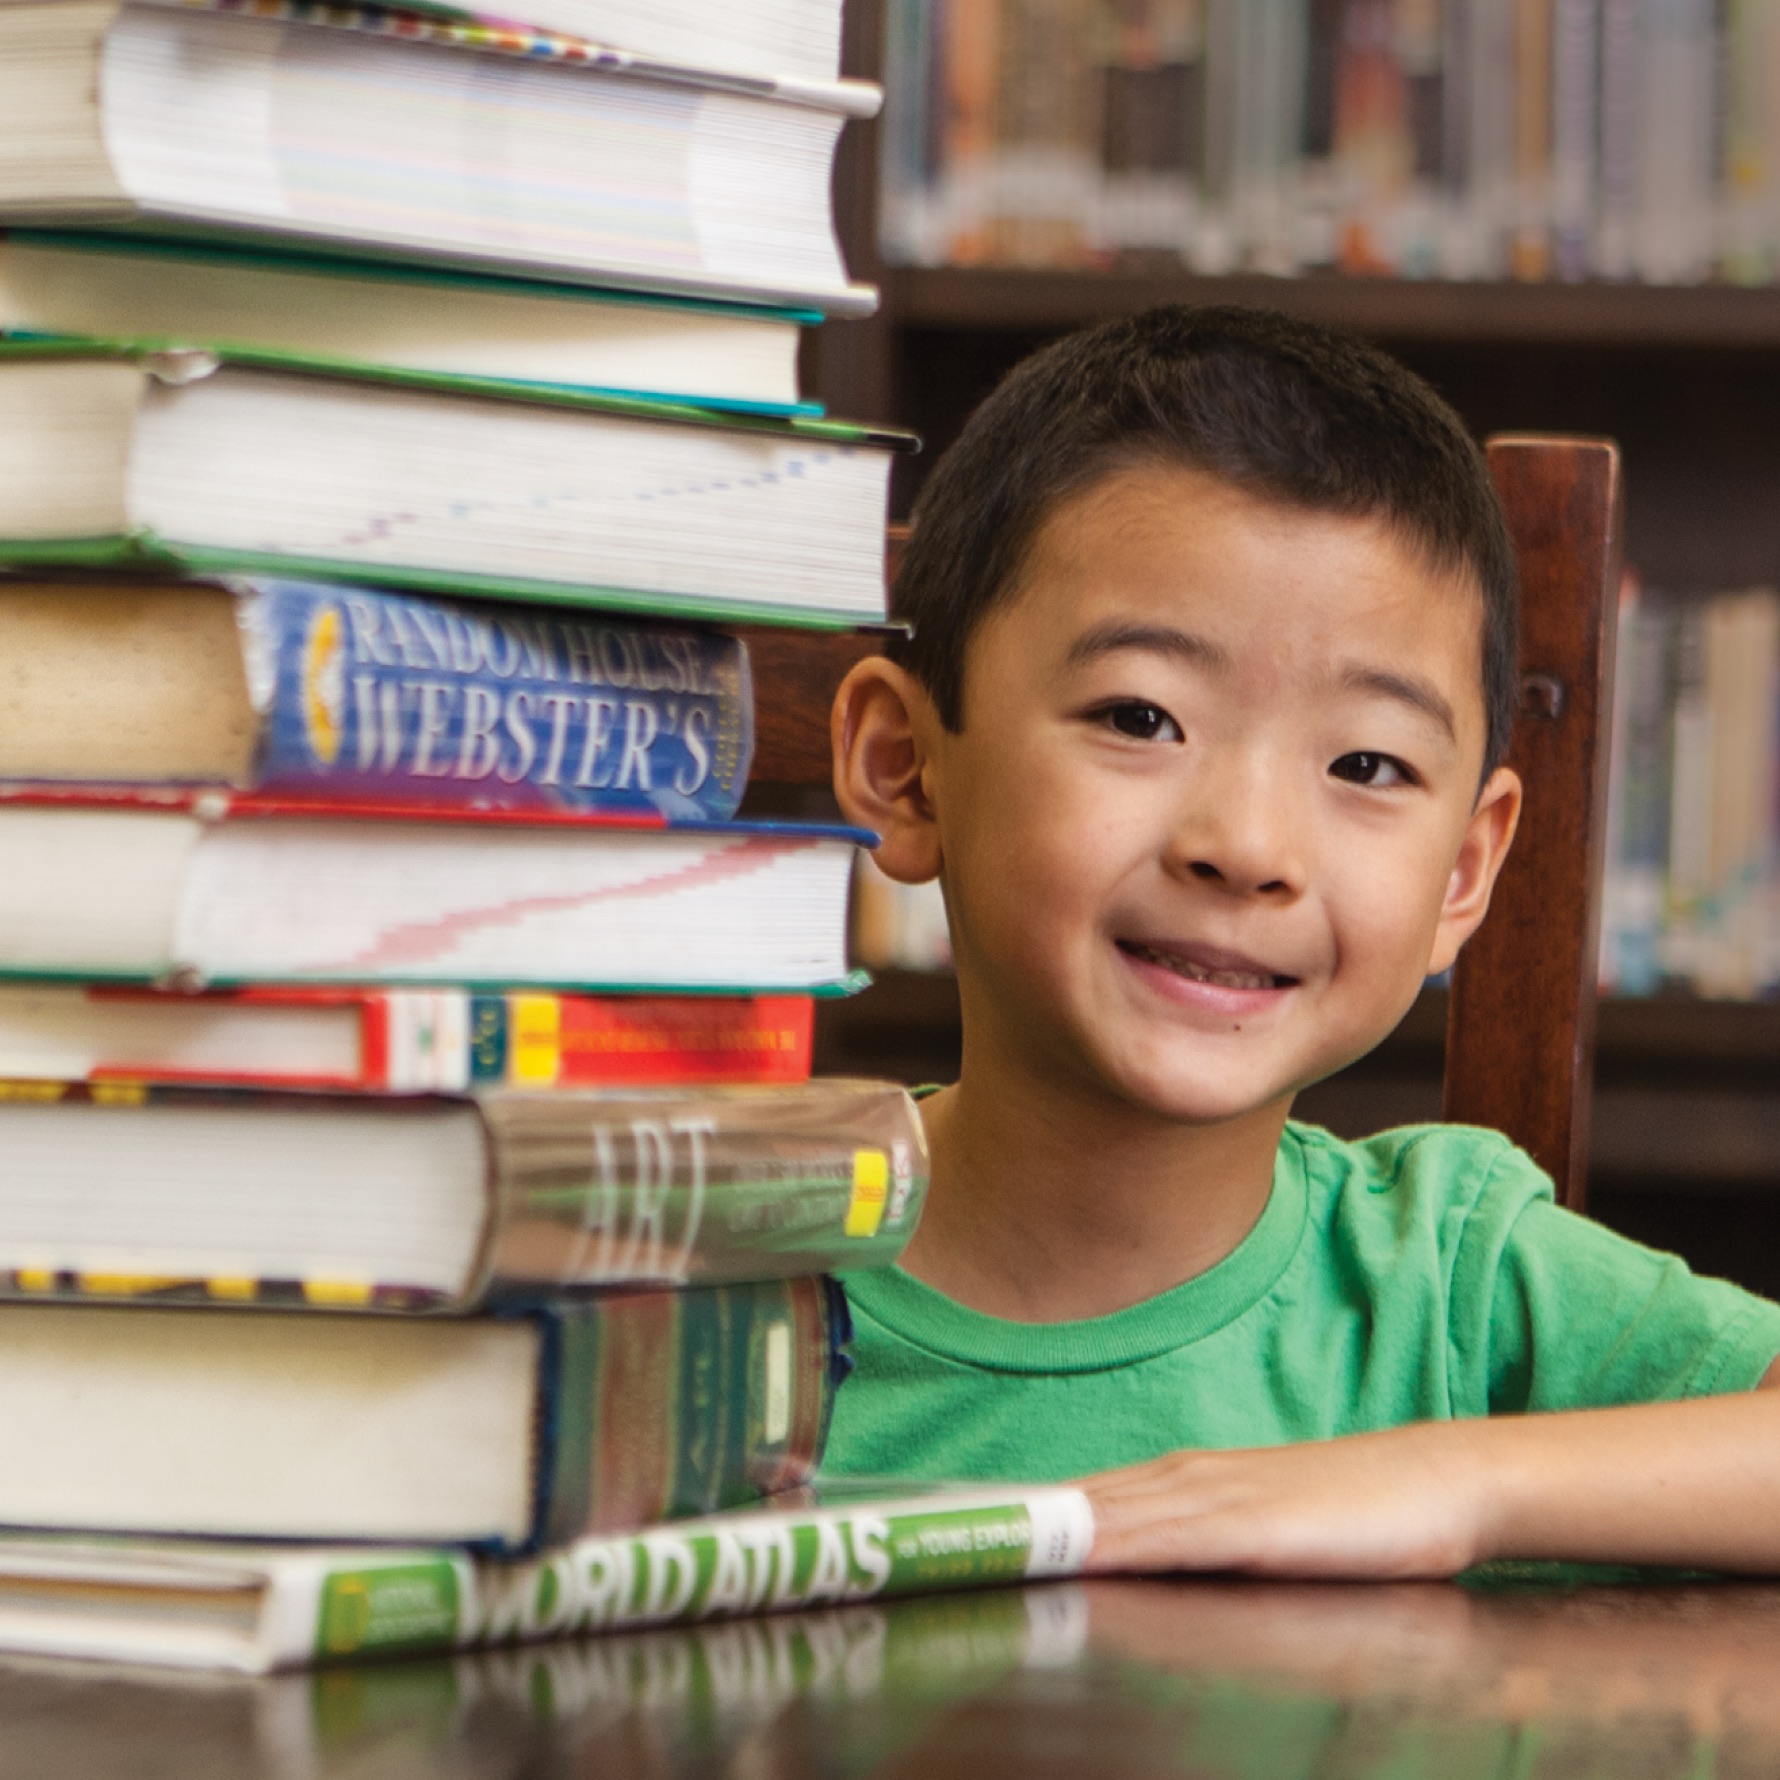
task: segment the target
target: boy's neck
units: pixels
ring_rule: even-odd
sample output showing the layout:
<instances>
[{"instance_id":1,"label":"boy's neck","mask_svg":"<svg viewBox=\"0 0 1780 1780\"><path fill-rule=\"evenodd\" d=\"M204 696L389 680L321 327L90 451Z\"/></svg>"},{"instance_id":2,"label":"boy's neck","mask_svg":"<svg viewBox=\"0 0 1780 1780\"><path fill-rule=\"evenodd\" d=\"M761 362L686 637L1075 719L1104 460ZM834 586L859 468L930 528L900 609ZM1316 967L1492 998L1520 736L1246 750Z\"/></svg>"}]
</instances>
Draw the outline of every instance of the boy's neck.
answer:
<instances>
[{"instance_id":1,"label":"boy's neck","mask_svg":"<svg viewBox=\"0 0 1780 1780\"><path fill-rule=\"evenodd\" d=\"M1217 1126L1190 1126L1156 1117L1084 1085L973 1057L968 1041L960 1081L921 1103L932 1154L932 1180L925 1213L902 1263L915 1276L970 1309L1015 1321L1056 1322L1106 1315L1141 1302L1203 1273L1228 1256L1256 1224L1268 1200L1289 1098Z\"/></svg>"}]
</instances>

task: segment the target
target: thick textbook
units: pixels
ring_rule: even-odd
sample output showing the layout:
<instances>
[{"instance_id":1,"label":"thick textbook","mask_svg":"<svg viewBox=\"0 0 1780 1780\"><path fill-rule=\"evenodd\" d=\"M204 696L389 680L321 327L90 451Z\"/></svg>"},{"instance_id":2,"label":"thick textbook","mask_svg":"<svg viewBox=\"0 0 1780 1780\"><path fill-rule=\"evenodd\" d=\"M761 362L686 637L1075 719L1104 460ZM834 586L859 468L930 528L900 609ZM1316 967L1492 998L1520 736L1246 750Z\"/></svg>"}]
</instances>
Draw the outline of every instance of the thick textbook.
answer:
<instances>
[{"instance_id":1,"label":"thick textbook","mask_svg":"<svg viewBox=\"0 0 1780 1780\"><path fill-rule=\"evenodd\" d=\"M368 588L269 580L220 585L113 580L0 581L0 661L20 664L0 675L0 780L233 785L287 797L497 808L562 808L718 821L733 814L745 788L753 743L751 675L745 645L721 633L544 608L484 607L395 595Z\"/></svg>"},{"instance_id":2,"label":"thick textbook","mask_svg":"<svg viewBox=\"0 0 1780 1780\"><path fill-rule=\"evenodd\" d=\"M852 856L865 831L785 823L684 825L556 812L437 811L356 804L341 810L211 792L193 794L67 790L0 793L0 976L228 986L267 983L792 991L839 987L847 982L845 918Z\"/></svg>"},{"instance_id":3,"label":"thick textbook","mask_svg":"<svg viewBox=\"0 0 1780 1780\"><path fill-rule=\"evenodd\" d=\"M884 531L890 453L898 438L834 421L725 413L675 404L388 370L350 375L193 352L157 353L92 343L0 342L0 562L258 572L694 616L856 621L885 616Z\"/></svg>"},{"instance_id":4,"label":"thick textbook","mask_svg":"<svg viewBox=\"0 0 1780 1780\"><path fill-rule=\"evenodd\" d=\"M842 0L526 0L513 8L529 26L562 32L654 62L771 82L788 77L801 81L829 82L838 78ZM419 0L409 10L471 23L484 22L490 9L454 6L439 0Z\"/></svg>"},{"instance_id":5,"label":"thick textbook","mask_svg":"<svg viewBox=\"0 0 1780 1780\"><path fill-rule=\"evenodd\" d=\"M370 366L788 411L818 411L799 400L796 356L801 324L819 320L818 313L686 300L429 268L127 236L19 230L0 237L0 334L22 337L88 337L174 349L215 348L348 368Z\"/></svg>"},{"instance_id":6,"label":"thick textbook","mask_svg":"<svg viewBox=\"0 0 1780 1780\"><path fill-rule=\"evenodd\" d=\"M192 1302L276 1309L442 1311L560 1299L608 1287L744 1281L886 1265L898 1258L919 1217L929 1172L921 1119L907 1093L896 1084L826 1079L796 1085L397 1098L261 1093L120 1083L0 1082L0 1298Z\"/></svg>"},{"instance_id":7,"label":"thick textbook","mask_svg":"<svg viewBox=\"0 0 1780 1780\"><path fill-rule=\"evenodd\" d=\"M500 1317L431 1319L293 1314L238 1316L202 1309L0 1304L0 1415L31 1438L14 1444L0 1476L0 1524L23 1528L269 1538L444 1543L516 1551L738 1504L807 1481L819 1456L848 1333L844 1301L830 1281L810 1279L631 1294Z\"/></svg>"},{"instance_id":8,"label":"thick textbook","mask_svg":"<svg viewBox=\"0 0 1780 1780\"><path fill-rule=\"evenodd\" d=\"M1093 1515L1085 1494L1068 1486L975 1486L907 1496L888 1483L881 1492L824 1503L771 1504L619 1537L591 1538L519 1563L482 1560L443 1550L367 1551L36 1539L0 1540L0 1650L255 1673L364 1656L440 1651L1069 1576L1084 1568L1093 1540Z\"/></svg>"},{"instance_id":9,"label":"thick textbook","mask_svg":"<svg viewBox=\"0 0 1780 1780\"><path fill-rule=\"evenodd\" d=\"M879 94L864 84L745 80L656 67L570 39L425 22L373 7L273 5L253 14L96 0L0 5L0 217L19 222L143 228L197 237L231 234L601 284L866 313L873 293L849 283L829 216L829 175L843 118L875 111Z\"/></svg>"},{"instance_id":10,"label":"thick textbook","mask_svg":"<svg viewBox=\"0 0 1780 1780\"><path fill-rule=\"evenodd\" d=\"M86 985L0 984L0 1081L199 1082L219 1085L406 1093L495 1088L527 1090L803 1082L811 1072L814 1003L808 995L595 996L537 991L475 992L463 989L265 988L194 993Z\"/></svg>"}]
</instances>

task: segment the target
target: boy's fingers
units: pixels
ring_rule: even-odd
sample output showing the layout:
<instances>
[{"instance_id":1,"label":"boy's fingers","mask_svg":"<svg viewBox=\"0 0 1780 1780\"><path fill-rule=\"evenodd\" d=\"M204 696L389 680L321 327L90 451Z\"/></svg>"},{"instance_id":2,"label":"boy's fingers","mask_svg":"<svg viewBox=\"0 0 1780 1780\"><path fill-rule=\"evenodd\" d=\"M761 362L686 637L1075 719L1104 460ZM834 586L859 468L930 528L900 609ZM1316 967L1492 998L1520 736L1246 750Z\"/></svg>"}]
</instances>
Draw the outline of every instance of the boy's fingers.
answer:
<instances>
[{"instance_id":1,"label":"boy's fingers","mask_svg":"<svg viewBox=\"0 0 1780 1780\"><path fill-rule=\"evenodd\" d=\"M1102 1526L1097 1518L1095 1538L1087 1567L1092 1572L1146 1573L1228 1571L1256 1567L1260 1556L1253 1542L1253 1528L1244 1526L1241 1517L1214 1511L1206 1514L1162 1514L1135 1524Z\"/></svg>"}]
</instances>

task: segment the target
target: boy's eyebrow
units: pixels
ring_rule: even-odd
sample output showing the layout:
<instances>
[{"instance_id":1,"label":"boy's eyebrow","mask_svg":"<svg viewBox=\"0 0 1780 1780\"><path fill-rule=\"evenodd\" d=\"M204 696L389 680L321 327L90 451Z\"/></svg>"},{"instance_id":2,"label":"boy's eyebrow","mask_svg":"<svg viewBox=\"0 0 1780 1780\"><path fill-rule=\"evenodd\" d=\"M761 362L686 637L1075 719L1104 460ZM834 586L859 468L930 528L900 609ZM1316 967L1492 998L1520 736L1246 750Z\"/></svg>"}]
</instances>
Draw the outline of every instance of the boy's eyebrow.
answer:
<instances>
[{"instance_id":1,"label":"boy's eyebrow","mask_svg":"<svg viewBox=\"0 0 1780 1780\"><path fill-rule=\"evenodd\" d=\"M1069 646L1064 665L1071 668L1121 650L1142 650L1174 657L1215 670L1226 669L1232 660L1227 650L1207 638L1170 626L1137 623L1111 619L1084 632ZM1395 701L1425 715L1456 741L1456 719L1451 704L1435 686L1420 677L1381 668L1351 664L1338 675L1341 688Z\"/></svg>"},{"instance_id":2,"label":"boy's eyebrow","mask_svg":"<svg viewBox=\"0 0 1780 1780\"><path fill-rule=\"evenodd\" d=\"M1229 653L1219 645L1197 635L1169 626L1110 620L1086 631L1071 644L1065 659L1065 667L1074 667L1120 650L1142 650L1180 658L1208 668L1221 669L1230 666Z\"/></svg>"},{"instance_id":3,"label":"boy's eyebrow","mask_svg":"<svg viewBox=\"0 0 1780 1780\"><path fill-rule=\"evenodd\" d=\"M1456 740L1456 720L1451 704L1434 686L1421 678L1384 669L1354 665L1343 669L1338 678L1343 689L1382 697L1406 705L1430 718Z\"/></svg>"}]
</instances>

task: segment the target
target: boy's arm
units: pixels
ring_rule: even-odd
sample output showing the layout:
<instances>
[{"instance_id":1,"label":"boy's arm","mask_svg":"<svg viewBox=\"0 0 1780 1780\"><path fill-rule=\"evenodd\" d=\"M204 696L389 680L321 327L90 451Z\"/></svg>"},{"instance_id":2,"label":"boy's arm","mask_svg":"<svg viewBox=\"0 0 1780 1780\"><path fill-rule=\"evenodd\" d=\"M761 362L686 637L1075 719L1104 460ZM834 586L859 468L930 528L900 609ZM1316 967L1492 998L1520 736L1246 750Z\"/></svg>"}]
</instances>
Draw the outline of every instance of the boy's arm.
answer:
<instances>
[{"instance_id":1,"label":"boy's arm","mask_svg":"<svg viewBox=\"0 0 1780 1780\"><path fill-rule=\"evenodd\" d=\"M1364 1578L1444 1576L1495 1558L1617 1562L1780 1574L1780 1365L1777 1359L1753 1392L1651 1405L1427 1423L1309 1444L1231 1452L1185 1451L1089 1480L1097 1521L1091 1568L1116 1571L1220 1570L1279 1576Z\"/></svg>"}]
</instances>

